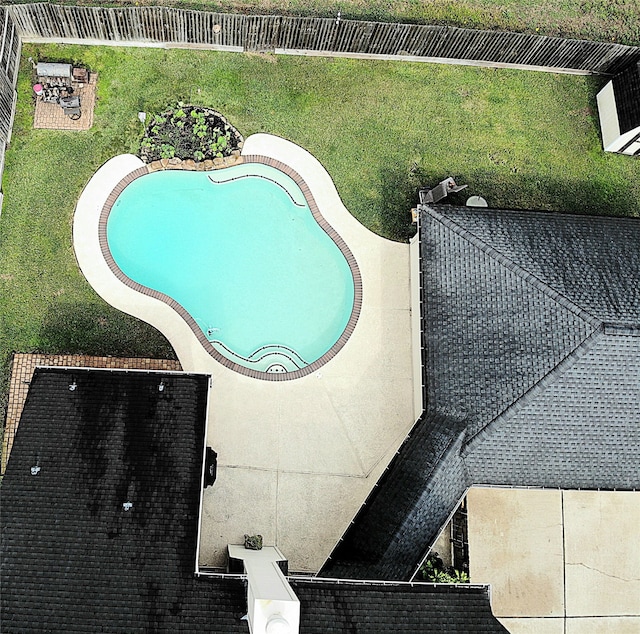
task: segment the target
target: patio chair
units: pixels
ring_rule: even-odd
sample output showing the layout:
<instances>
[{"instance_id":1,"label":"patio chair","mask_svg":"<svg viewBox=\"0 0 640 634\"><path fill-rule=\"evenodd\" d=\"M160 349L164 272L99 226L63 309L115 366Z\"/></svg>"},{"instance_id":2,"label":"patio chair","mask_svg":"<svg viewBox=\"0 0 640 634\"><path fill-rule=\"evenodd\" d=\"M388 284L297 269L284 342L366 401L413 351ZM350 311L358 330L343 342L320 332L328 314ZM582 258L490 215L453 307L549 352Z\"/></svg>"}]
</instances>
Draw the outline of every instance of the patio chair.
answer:
<instances>
[{"instance_id":1,"label":"patio chair","mask_svg":"<svg viewBox=\"0 0 640 634\"><path fill-rule=\"evenodd\" d=\"M80 119L81 115L80 99L79 96L71 96L67 97L61 98L59 102L65 114L72 120L76 120Z\"/></svg>"},{"instance_id":2,"label":"patio chair","mask_svg":"<svg viewBox=\"0 0 640 634\"><path fill-rule=\"evenodd\" d=\"M431 189L421 189L419 192L420 204L436 203L445 198L451 193L457 192L467 187L467 185L457 185L455 181L451 176L442 181L435 187Z\"/></svg>"}]
</instances>

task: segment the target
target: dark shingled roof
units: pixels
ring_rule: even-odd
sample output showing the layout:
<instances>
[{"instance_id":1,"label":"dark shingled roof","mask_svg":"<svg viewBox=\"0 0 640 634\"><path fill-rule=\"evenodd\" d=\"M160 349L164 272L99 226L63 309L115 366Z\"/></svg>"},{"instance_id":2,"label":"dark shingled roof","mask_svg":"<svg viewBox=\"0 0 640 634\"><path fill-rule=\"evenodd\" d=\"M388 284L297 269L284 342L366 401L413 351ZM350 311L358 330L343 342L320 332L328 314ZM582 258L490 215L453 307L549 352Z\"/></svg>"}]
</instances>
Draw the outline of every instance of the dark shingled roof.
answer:
<instances>
[{"instance_id":1,"label":"dark shingled roof","mask_svg":"<svg viewBox=\"0 0 640 634\"><path fill-rule=\"evenodd\" d=\"M421 634L431 632L445 632L450 634L503 633L508 632L491 613L488 587L417 584L385 585L377 583L360 584L345 582L291 580L292 587L301 602L301 634L345 634L349 633L408 634Z\"/></svg>"},{"instance_id":2,"label":"dark shingled roof","mask_svg":"<svg viewBox=\"0 0 640 634\"><path fill-rule=\"evenodd\" d=\"M208 380L205 376L53 369L35 371L3 482L2 617L2 632L133 632L196 631L204 601L210 609L206 631L246 632L246 626L238 620L245 608L244 583L211 583L206 589L195 580L195 550ZM130 511L122 509L125 502L134 503ZM38 475L31 475L32 465L40 468ZM160 393L158 389L161 378L166 388Z\"/></svg>"},{"instance_id":3,"label":"dark shingled roof","mask_svg":"<svg viewBox=\"0 0 640 634\"><path fill-rule=\"evenodd\" d=\"M609 334L605 332L593 337L585 351L551 381L545 382L517 407L513 408L497 419L468 446L465 462L474 481L496 484L522 484L564 488L607 489L632 489L640 487L640 443L640 335Z\"/></svg>"},{"instance_id":4,"label":"dark shingled roof","mask_svg":"<svg viewBox=\"0 0 640 634\"><path fill-rule=\"evenodd\" d=\"M408 579L468 486L475 484L577 488L631 489L640 487L640 223L639 219L575 216L560 214L436 206L422 208L420 220L424 363L427 408L321 572L328 576L388 579Z\"/></svg>"},{"instance_id":5,"label":"dark shingled roof","mask_svg":"<svg viewBox=\"0 0 640 634\"><path fill-rule=\"evenodd\" d=\"M640 61L631 65L613 78L613 86L620 129L620 133L623 134L640 126Z\"/></svg>"},{"instance_id":6,"label":"dark shingled roof","mask_svg":"<svg viewBox=\"0 0 640 634\"><path fill-rule=\"evenodd\" d=\"M194 576L208 377L197 375L69 369L38 369L34 375L3 482L2 545L2 632L8 634L32 632L81 633L218 632L228 634L248 631L246 622L239 619L246 613L246 583L238 578ZM455 633L506 631L492 615L486 586L439 587L426 584L352 584L298 579L291 583L301 602L301 634L396 632L403 634L431 631ZM128 512L122 507L125 501L134 504ZM31 476L34 465L41 471Z\"/></svg>"}]
</instances>

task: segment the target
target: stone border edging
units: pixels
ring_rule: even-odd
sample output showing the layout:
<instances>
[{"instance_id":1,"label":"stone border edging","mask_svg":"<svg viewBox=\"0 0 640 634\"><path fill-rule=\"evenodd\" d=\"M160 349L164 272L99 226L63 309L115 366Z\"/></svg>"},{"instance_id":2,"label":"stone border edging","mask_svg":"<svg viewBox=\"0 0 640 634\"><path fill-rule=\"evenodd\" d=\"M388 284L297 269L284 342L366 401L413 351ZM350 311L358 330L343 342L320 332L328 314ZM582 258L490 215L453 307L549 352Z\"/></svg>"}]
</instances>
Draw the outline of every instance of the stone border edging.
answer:
<instances>
[{"instance_id":1,"label":"stone border edging","mask_svg":"<svg viewBox=\"0 0 640 634\"><path fill-rule=\"evenodd\" d=\"M206 171L216 170L241 164L245 161L240 153L240 150L234 150L231 156L211 160L209 159L199 162L192 159L181 159L176 157L169 159L160 159L147 164L148 172L167 170Z\"/></svg>"}]
</instances>

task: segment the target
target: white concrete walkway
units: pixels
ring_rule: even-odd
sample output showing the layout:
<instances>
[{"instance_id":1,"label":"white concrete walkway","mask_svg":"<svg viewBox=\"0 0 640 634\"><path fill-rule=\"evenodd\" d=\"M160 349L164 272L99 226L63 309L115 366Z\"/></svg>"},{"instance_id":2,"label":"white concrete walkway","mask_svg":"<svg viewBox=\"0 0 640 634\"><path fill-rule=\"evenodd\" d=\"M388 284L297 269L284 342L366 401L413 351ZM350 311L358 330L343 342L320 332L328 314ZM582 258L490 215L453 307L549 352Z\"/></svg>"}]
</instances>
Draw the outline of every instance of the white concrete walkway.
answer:
<instances>
[{"instance_id":1,"label":"white concrete walkway","mask_svg":"<svg viewBox=\"0 0 640 634\"><path fill-rule=\"evenodd\" d=\"M323 216L346 241L360 268L363 286L363 305L356 328L343 349L316 373L293 381L273 382L245 377L218 364L199 343L185 322L169 307L124 285L113 275L102 256L98 241L98 218L106 197L121 178L141 165L140 160L129 155L117 157L103 166L85 189L79 201L74 222L74 243L80 268L97 292L109 303L154 325L170 340L185 371L212 374L213 384L210 399L208 442L218 453L218 477L214 486L205 490L200 547L200 565L224 565L227 543L241 543L244 533L262 533L266 545L275 545L288 557L291 571L318 571L420 413L414 411L411 323L409 246L384 240L363 227L345 209L327 172L315 158L298 146L274 136L261 134L246 139L242 154L267 156L291 165L308 184Z\"/></svg>"}]
</instances>

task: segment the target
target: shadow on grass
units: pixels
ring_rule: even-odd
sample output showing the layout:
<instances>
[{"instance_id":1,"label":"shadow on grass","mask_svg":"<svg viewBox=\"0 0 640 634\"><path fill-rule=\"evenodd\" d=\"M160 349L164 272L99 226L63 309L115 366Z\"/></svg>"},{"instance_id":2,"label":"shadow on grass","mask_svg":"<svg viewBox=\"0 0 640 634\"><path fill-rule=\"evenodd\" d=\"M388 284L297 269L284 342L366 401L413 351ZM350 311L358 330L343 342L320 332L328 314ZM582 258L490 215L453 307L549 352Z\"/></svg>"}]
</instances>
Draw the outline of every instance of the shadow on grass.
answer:
<instances>
[{"instance_id":1,"label":"shadow on grass","mask_svg":"<svg viewBox=\"0 0 640 634\"><path fill-rule=\"evenodd\" d=\"M486 199L490 208L500 209L556 211L567 213L612 216L640 216L640 204L634 192L602 179L596 178L584 181L557 178L544 180L538 177L509 172L484 170L467 173L449 173L445 170L440 171L428 170L415 164L407 169L397 168L385 169L380 176L382 199L380 219L380 232L386 237L396 240L406 242L415 234L416 228L411 222L410 210L418 205L420 189L433 187L448 176L453 176L458 183L469 185L465 189L444 199L441 204L464 205L470 195L479 195Z\"/></svg>"},{"instance_id":2,"label":"shadow on grass","mask_svg":"<svg viewBox=\"0 0 640 634\"><path fill-rule=\"evenodd\" d=\"M71 302L54 305L44 317L40 334L40 346L43 352L56 353L141 357L176 359L175 353L168 341L160 332L148 324L114 309L106 304L100 305L88 303Z\"/></svg>"},{"instance_id":3,"label":"shadow on grass","mask_svg":"<svg viewBox=\"0 0 640 634\"><path fill-rule=\"evenodd\" d=\"M416 225L411 222L411 210L419 203L419 190L432 188L447 177L452 176L463 185L468 182L456 174L450 174L445 170L438 172L427 170L415 164L404 169L400 167L386 168L382 171L380 180L381 186L382 201L380 217L380 231L384 236L397 241L407 242L416 232ZM442 202L454 205L464 205L469 195L467 188L461 192L452 195Z\"/></svg>"},{"instance_id":4,"label":"shadow on grass","mask_svg":"<svg viewBox=\"0 0 640 634\"><path fill-rule=\"evenodd\" d=\"M380 182L382 198L379 220L379 231L385 237L406 243L416 232L416 226L412 224L411 211L418 203L418 190L428 182L426 174L415 165L409 169L398 167L385 168L381 172Z\"/></svg>"},{"instance_id":5,"label":"shadow on grass","mask_svg":"<svg viewBox=\"0 0 640 634\"><path fill-rule=\"evenodd\" d=\"M543 180L532 176L514 174L506 176L484 171L480 171L460 178L462 183L469 182L468 195L475 194L483 196L491 208L529 209L581 214L611 216L634 216L639 214L639 204L633 191L617 186L613 183L595 178L590 180L576 180L556 178Z\"/></svg>"}]
</instances>

